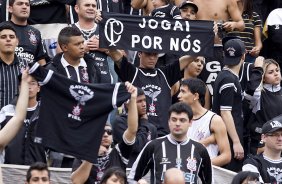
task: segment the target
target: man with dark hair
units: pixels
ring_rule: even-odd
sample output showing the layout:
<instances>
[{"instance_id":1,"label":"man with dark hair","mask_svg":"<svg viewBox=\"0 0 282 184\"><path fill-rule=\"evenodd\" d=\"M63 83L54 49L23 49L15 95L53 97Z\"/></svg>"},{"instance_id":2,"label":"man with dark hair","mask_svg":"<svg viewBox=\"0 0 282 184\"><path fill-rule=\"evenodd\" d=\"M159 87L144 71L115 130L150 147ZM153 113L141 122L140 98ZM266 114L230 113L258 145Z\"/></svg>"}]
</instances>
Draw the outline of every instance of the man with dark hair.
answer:
<instances>
[{"instance_id":1,"label":"man with dark hair","mask_svg":"<svg viewBox=\"0 0 282 184\"><path fill-rule=\"evenodd\" d=\"M169 130L167 122L168 118L168 110L171 104L171 87L178 81L182 78L181 71L193 61L195 60L195 56L190 56L186 55L181 57L173 63L165 66L157 68L156 65L158 58L158 53L149 52L137 52L140 59L140 63L139 67L134 66L132 63L128 62L127 58L123 56L122 52L119 50L110 50L109 53L115 63L115 69L122 82L123 81L128 81L132 82L135 86L139 87L144 90L146 96L147 106L148 106L147 110L148 120L152 123L157 127L158 135L160 137L168 134Z\"/></svg>"},{"instance_id":2,"label":"man with dark hair","mask_svg":"<svg viewBox=\"0 0 282 184\"><path fill-rule=\"evenodd\" d=\"M249 171L254 172L259 174L259 183L282 183L282 159L281 155L282 151L282 115L280 115L265 123L262 128L262 133L261 137L262 141L265 145L263 153L255 156L250 156L244 161L243 171Z\"/></svg>"},{"instance_id":3,"label":"man with dark hair","mask_svg":"<svg viewBox=\"0 0 282 184\"><path fill-rule=\"evenodd\" d=\"M151 123L148 120L147 114L146 111L147 106L146 101L146 97L143 90L141 88L137 88L137 99L136 99L138 114L138 128L134 145L127 167L130 168L137 157L146 144L148 142L156 138L157 138L157 130L155 126ZM113 124L113 140L115 144L122 142L122 136L124 132L127 128L127 117L128 119L127 110L127 104L125 104L125 106L126 112L123 114L116 117L112 124Z\"/></svg>"},{"instance_id":4,"label":"man with dark hair","mask_svg":"<svg viewBox=\"0 0 282 184\"><path fill-rule=\"evenodd\" d=\"M69 78L82 83L100 83L101 75L100 71L92 57L86 54L85 53L84 38L83 40L82 33L77 28L69 27L64 27L60 32L58 38L58 42L63 52L56 55L51 63L46 66L47 68L59 73Z\"/></svg>"},{"instance_id":5,"label":"man with dark hair","mask_svg":"<svg viewBox=\"0 0 282 184\"><path fill-rule=\"evenodd\" d=\"M106 49L99 48L99 26L95 21L96 16L97 12L97 5L96 0L77 0L75 7L75 10L78 15L78 22L75 22L77 23L71 25L71 26L79 29L85 41L85 49L89 54L94 59L101 71L101 79L103 83L109 83L113 82L112 79L111 73L110 73L107 58L108 57L106 53L104 53L108 50Z\"/></svg>"},{"instance_id":6,"label":"man with dark hair","mask_svg":"<svg viewBox=\"0 0 282 184\"><path fill-rule=\"evenodd\" d=\"M172 105L169 109L169 118L168 123L170 131L170 134L160 138L153 140L146 145L137 158L133 165L128 177L129 181L132 182L140 180L151 169L151 183L161 184L163 182L166 171L171 168L177 168L182 171L185 179L185 183L197 183L199 176L202 182L208 184L212 183L212 168L209 155L205 147L201 144L191 139L187 136L187 132L192 122L193 114L191 107L184 103L180 102Z\"/></svg>"},{"instance_id":7,"label":"man with dark hair","mask_svg":"<svg viewBox=\"0 0 282 184\"><path fill-rule=\"evenodd\" d=\"M241 170L242 166L242 160L244 159L243 138L243 126L242 103L242 89L240 84L238 75L239 75L240 68L243 63L245 59L245 52L246 52L244 44L240 39L230 39L224 43L224 55L225 53L224 63L225 67L223 69L219 74L215 81L214 88L214 94L212 110L219 115L220 115L225 123L230 141L230 147L232 156L231 162L225 167L228 169L237 172Z\"/></svg>"},{"instance_id":8,"label":"man with dark hair","mask_svg":"<svg viewBox=\"0 0 282 184\"><path fill-rule=\"evenodd\" d=\"M31 164L27 172L26 176L26 180L25 184L32 184L39 183L50 184L50 172L47 165L44 163L40 162L36 162L33 164Z\"/></svg>"},{"instance_id":9,"label":"man with dark hair","mask_svg":"<svg viewBox=\"0 0 282 184\"><path fill-rule=\"evenodd\" d=\"M72 27L64 27L60 32L58 38L58 42L63 52L56 55L51 63L47 64L46 68L52 70L57 73L58 73L78 82L83 83L101 83L101 74L99 69L96 65L94 60L92 57L85 53L84 38L83 40L82 34L79 29ZM56 167L64 167L68 168L71 167L74 159L72 156L61 154L62 153L51 152L50 157L52 162L51 166Z\"/></svg>"},{"instance_id":10,"label":"man with dark hair","mask_svg":"<svg viewBox=\"0 0 282 184\"><path fill-rule=\"evenodd\" d=\"M9 23L15 27L19 40L19 44L17 48L16 47L16 52L17 56L22 58L28 62L29 63L38 62L42 65L46 64L45 57L46 57L46 53L43 47L40 31L33 27L29 25L28 26L27 20L30 14L30 0L10 0L9 3L8 9L11 14L11 20L7 22Z\"/></svg>"},{"instance_id":11,"label":"man with dark hair","mask_svg":"<svg viewBox=\"0 0 282 184\"><path fill-rule=\"evenodd\" d=\"M40 104L37 100L38 94L40 90L39 85L37 81L34 77L30 76L28 80L29 86L29 92L27 112L26 116L22 124L23 124L21 128L13 140L6 146L5 151L5 159L4 163L7 164L30 165L31 164L38 161L47 163L46 153L44 148L42 145L34 143L34 139L38 121ZM17 98L15 98L10 104L3 107L0 112L0 123L2 127L7 126L10 119L16 115L16 105ZM22 76L20 74L19 78ZM19 89L21 85L20 82Z\"/></svg>"},{"instance_id":12,"label":"man with dark hair","mask_svg":"<svg viewBox=\"0 0 282 184\"><path fill-rule=\"evenodd\" d=\"M223 166L229 163L231 159L231 154L229 146L229 142L225 125L221 117L215 114L215 113L204 108L203 105L205 102L206 87L205 83L201 80L196 78L191 78L182 81L180 88L180 92L178 96L179 101L183 102L191 106L193 113L193 122L191 126L188 131L188 136L192 139L201 143L205 145L207 149L213 165L219 166Z\"/></svg>"},{"instance_id":13,"label":"man with dark hair","mask_svg":"<svg viewBox=\"0 0 282 184\"><path fill-rule=\"evenodd\" d=\"M15 30L11 25L4 23L0 25L0 72L0 82L1 84L0 89L1 93L0 94L0 109L4 106L9 104L16 94L18 94L18 78L17 78L20 73L20 71L24 69L27 64L25 61L20 62L21 60L15 54L15 49L18 44L18 40L17 35Z\"/></svg>"}]
</instances>

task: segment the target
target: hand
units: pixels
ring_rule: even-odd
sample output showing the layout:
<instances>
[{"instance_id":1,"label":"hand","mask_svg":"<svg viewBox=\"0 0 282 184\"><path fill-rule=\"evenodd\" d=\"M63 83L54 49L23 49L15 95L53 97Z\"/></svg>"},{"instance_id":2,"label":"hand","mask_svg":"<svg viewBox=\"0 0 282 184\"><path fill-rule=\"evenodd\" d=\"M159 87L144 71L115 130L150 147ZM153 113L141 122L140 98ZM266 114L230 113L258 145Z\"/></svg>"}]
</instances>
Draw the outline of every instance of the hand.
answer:
<instances>
[{"instance_id":1,"label":"hand","mask_svg":"<svg viewBox=\"0 0 282 184\"><path fill-rule=\"evenodd\" d=\"M244 151L242 146L240 142L236 143L233 143L234 158L240 160L242 160L244 157Z\"/></svg>"},{"instance_id":2,"label":"hand","mask_svg":"<svg viewBox=\"0 0 282 184\"><path fill-rule=\"evenodd\" d=\"M254 48L250 51L249 52L251 56L256 57L259 55L260 51L261 50L257 47L252 47Z\"/></svg>"},{"instance_id":3,"label":"hand","mask_svg":"<svg viewBox=\"0 0 282 184\"><path fill-rule=\"evenodd\" d=\"M87 46L89 50L93 51L94 50L98 50L99 48L99 38L96 36L94 36L90 38L86 43L86 48Z\"/></svg>"},{"instance_id":4,"label":"hand","mask_svg":"<svg viewBox=\"0 0 282 184\"><path fill-rule=\"evenodd\" d=\"M101 145L100 144L99 153L98 151L98 156L105 156L107 153L108 149L105 147Z\"/></svg>"},{"instance_id":5,"label":"hand","mask_svg":"<svg viewBox=\"0 0 282 184\"><path fill-rule=\"evenodd\" d=\"M27 82L29 77L30 77L29 72L28 74L29 68L28 67L26 68L22 71L21 81L23 82Z\"/></svg>"},{"instance_id":6,"label":"hand","mask_svg":"<svg viewBox=\"0 0 282 184\"><path fill-rule=\"evenodd\" d=\"M134 86L129 82L125 82L125 87L126 85L127 91L131 94L131 98L135 98L136 100L137 96L137 88Z\"/></svg>"},{"instance_id":7,"label":"hand","mask_svg":"<svg viewBox=\"0 0 282 184\"><path fill-rule=\"evenodd\" d=\"M263 67L264 59L264 57L260 56L258 57L257 57L254 63L254 66L257 67Z\"/></svg>"},{"instance_id":8,"label":"hand","mask_svg":"<svg viewBox=\"0 0 282 184\"><path fill-rule=\"evenodd\" d=\"M100 10L96 10L95 21L97 23L98 23L102 20L101 11Z\"/></svg>"},{"instance_id":9,"label":"hand","mask_svg":"<svg viewBox=\"0 0 282 184\"><path fill-rule=\"evenodd\" d=\"M145 179L142 179L138 180L137 184L148 184L148 183Z\"/></svg>"},{"instance_id":10,"label":"hand","mask_svg":"<svg viewBox=\"0 0 282 184\"><path fill-rule=\"evenodd\" d=\"M235 22L225 22L224 24L223 22L223 27L225 30L225 31L229 32L234 30L236 27L235 26Z\"/></svg>"}]
</instances>

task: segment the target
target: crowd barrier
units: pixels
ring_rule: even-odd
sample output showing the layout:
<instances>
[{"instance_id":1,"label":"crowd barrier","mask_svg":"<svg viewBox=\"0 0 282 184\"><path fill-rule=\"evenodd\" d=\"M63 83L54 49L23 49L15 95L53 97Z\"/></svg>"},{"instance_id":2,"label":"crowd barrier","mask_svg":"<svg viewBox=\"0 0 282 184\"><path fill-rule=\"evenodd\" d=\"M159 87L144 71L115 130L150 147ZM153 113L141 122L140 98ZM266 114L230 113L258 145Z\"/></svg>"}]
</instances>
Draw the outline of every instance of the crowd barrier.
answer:
<instances>
[{"instance_id":1,"label":"crowd barrier","mask_svg":"<svg viewBox=\"0 0 282 184\"><path fill-rule=\"evenodd\" d=\"M28 170L29 166L16 165L4 164L0 164L0 184L9 184L24 183L27 170ZM51 178L52 184L69 184L71 183L70 178L71 172L71 168L58 168L48 167L51 172ZM230 184L233 178L236 174L237 173L215 166L213 166L213 183L216 184ZM150 178L148 174L146 177L147 181Z\"/></svg>"}]
</instances>

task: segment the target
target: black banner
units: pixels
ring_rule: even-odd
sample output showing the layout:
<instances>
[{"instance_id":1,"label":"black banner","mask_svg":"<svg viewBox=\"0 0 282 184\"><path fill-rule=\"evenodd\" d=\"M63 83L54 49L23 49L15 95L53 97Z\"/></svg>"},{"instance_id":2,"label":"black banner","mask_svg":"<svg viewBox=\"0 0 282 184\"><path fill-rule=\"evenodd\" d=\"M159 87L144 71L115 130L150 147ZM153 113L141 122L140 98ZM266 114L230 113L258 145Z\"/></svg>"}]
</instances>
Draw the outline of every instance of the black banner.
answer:
<instances>
[{"instance_id":1,"label":"black banner","mask_svg":"<svg viewBox=\"0 0 282 184\"><path fill-rule=\"evenodd\" d=\"M100 48L115 48L127 50L145 51L166 53L170 52L176 54L184 54L195 55L212 56L213 52L214 37L213 26L213 21L187 21L176 19L164 19L155 17L143 16L138 16L122 14L102 12L102 20L99 24L99 36Z\"/></svg>"}]
</instances>

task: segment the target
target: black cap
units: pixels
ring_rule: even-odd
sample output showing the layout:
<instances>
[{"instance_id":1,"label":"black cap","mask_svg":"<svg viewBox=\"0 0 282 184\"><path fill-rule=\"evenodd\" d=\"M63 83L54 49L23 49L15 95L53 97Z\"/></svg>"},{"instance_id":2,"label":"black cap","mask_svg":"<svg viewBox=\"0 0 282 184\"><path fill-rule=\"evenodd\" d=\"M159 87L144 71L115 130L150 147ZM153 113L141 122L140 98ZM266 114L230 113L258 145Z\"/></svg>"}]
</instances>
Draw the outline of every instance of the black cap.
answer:
<instances>
[{"instance_id":1,"label":"black cap","mask_svg":"<svg viewBox=\"0 0 282 184\"><path fill-rule=\"evenodd\" d=\"M186 6L190 6L194 7L196 14L198 12L198 8L196 4L194 2L190 1L184 1L179 7L179 9L181 9L185 7Z\"/></svg>"},{"instance_id":2,"label":"black cap","mask_svg":"<svg viewBox=\"0 0 282 184\"><path fill-rule=\"evenodd\" d=\"M282 115L280 115L276 117L271 120L268 121L263 125L262 130L262 134L271 133L272 133L280 129L282 129Z\"/></svg>"},{"instance_id":3,"label":"black cap","mask_svg":"<svg viewBox=\"0 0 282 184\"><path fill-rule=\"evenodd\" d=\"M241 58L246 51L244 43L239 39L235 38L237 39L231 39L225 42L224 45L224 65L228 65L232 66L237 65L240 63Z\"/></svg>"}]
</instances>

